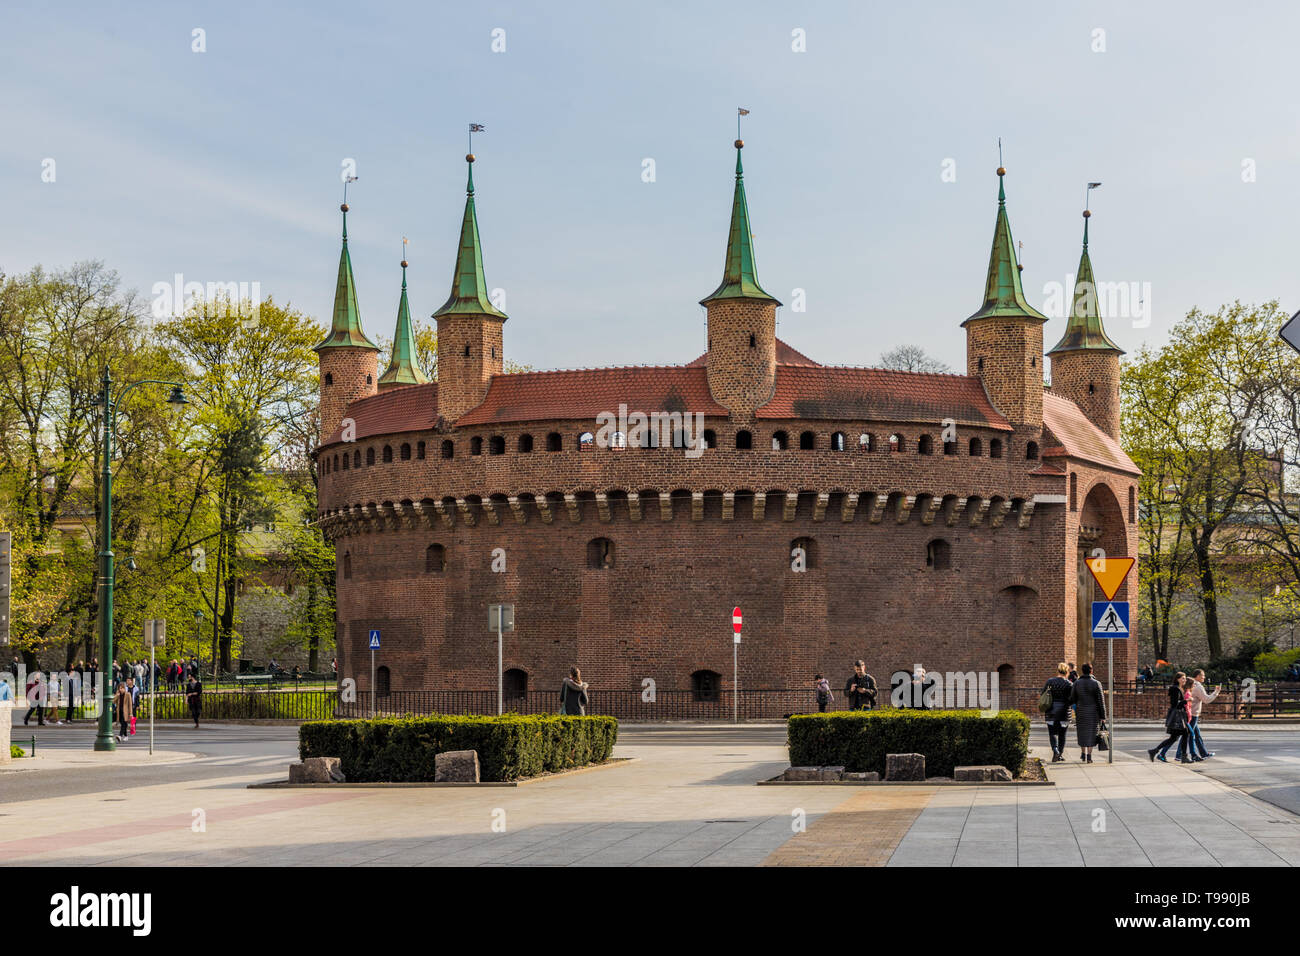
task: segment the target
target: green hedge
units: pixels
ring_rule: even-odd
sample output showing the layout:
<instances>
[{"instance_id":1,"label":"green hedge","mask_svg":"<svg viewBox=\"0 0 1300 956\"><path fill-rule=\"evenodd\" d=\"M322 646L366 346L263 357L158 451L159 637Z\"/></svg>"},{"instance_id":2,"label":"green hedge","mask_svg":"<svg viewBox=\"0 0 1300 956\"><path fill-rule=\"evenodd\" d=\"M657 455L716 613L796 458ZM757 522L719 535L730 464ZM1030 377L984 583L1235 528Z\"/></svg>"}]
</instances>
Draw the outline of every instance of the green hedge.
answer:
<instances>
[{"instance_id":1,"label":"green hedge","mask_svg":"<svg viewBox=\"0 0 1300 956\"><path fill-rule=\"evenodd\" d=\"M1015 777L1023 771L1028 749L1030 719L1020 711L1002 710L995 716L983 717L978 710L931 710L886 709L791 716L788 721L788 747L792 766L844 766L847 772L878 772L884 780L888 753L919 753L925 756L927 776L951 776L956 766L995 764L1007 767Z\"/></svg>"},{"instance_id":2,"label":"green hedge","mask_svg":"<svg viewBox=\"0 0 1300 956\"><path fill-rule=\"evenodd\" d=\"M507 715L486 717L449 715L365 720L333 720L304 723L299 730L300 757L332 756L341 758L341 768L349 782L410 782L435 780L435 755L445 751L477 750L482 781L510 781L609 760L617 738L618 720L604 716Z\"/></svg>"}]
</instances>

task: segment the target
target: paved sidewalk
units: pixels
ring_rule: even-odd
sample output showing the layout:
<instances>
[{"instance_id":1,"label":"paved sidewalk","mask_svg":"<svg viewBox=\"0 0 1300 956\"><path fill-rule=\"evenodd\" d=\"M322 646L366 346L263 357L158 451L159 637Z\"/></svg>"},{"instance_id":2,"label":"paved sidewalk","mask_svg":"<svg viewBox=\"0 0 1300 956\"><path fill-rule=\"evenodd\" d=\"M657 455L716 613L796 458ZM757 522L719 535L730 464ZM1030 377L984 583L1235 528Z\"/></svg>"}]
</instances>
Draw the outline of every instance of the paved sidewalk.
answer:
<instances>
[{"instance_id":1,"label":"paved sidewalk","mask_svg":"<svg viewBox=\"0 0 1300 956\"><path fill-rule=\"evenodd\" d=\"M8 864L121 865L701 865L1035 866L1300 865L1300 818L1178 764L1152 764L1117 752L1116 763L1046 765L1056 787L914 786L910 787L756 786L787 766L783 727L628 727L615 753L641 759L620 767L534 783L522 788L248 790L247 783L286 778L294 741L271 730L217 730L172 733L172 747L151 759L143 749L102 756L87 750L48 750L49 772L0 772L0 860ZM175 744L205 751L190 755Z\"/></svg>"},{"instance_id":2,"label":"paved sidewalk","mask_svg":"<svg viewBox=\"0 0 1300 956\"><path fill-rule=\"evenodd\" d=\"M1155 763L1117 754L1115 764L1070 762L1045 766L1055 788L945 788L936 791L889 861L890 866L998 865L1003 866L1300 866L1300 818L1179 765ZM1050 760L1050 751L1035 747L1034 755Z\"/></svg>"}]
</instances>

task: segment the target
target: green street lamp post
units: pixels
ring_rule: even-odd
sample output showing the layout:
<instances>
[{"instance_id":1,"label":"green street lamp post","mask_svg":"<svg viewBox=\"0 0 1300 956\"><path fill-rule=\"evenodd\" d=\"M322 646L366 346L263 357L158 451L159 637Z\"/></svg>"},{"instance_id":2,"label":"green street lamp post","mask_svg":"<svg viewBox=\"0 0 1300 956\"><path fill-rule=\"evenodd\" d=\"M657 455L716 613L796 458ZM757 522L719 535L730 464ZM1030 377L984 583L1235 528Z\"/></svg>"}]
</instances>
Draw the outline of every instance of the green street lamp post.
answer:
<instances>
[{"instance_id":1,"label":"green street lamp post","mask_svg":"<svg viewBox=\"0 0 1300 956\"><path fill-rule=\"evenodd\" d=\"M112 479L111 460L116 411L129 391L141 385L150 384L166 385L173 388L167 402L173 405L187 405L180 383L157 380L142 380L129 384L113 401L109 371L106 366L102 381L103 423L103 453L100 569L99 585L102 591L99 609L100 637L100 661L98 700L99 707L98 732L92 748L96 751L114 751L117 743L112 731L110 699L111 681L108 676L113 662L113 618L114 556L112 548Z\"/></svg>"}]
</instances>

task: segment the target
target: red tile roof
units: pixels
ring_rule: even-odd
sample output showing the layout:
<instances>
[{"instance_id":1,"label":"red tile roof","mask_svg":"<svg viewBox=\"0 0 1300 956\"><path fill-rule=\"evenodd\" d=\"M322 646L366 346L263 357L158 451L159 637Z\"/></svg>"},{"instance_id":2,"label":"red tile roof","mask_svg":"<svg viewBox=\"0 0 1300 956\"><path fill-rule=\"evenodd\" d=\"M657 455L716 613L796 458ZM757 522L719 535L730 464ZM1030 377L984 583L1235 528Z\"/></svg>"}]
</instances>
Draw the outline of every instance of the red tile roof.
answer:
<instances>
[{"instance_id":1,"label":"red tile roof","mask_svg":"<svg viewBox=\"0 0 1300 956\"><path fill-rule=\"evenodd\" d=\"M458 426L508 422L594 419L601 412L617 413L621 403L629 410L647 413L681 411L726 418L728 412L710 396L705 367L667 366L632 366L624 367L517 373L494 376L484 403L465 414L456 422Z\"/></svg>"},{"instance_id":2,"label":"red tile roof","mask_svg":"<svg viewBox=\"0 0 1300 956\"><path fill-rule=\"evenodd\" d=\"M960 375L905 372L874 368L778 365L774 397L756 412L756 417L766 419L844 419L938 423L946 418L961 424L1010 430L1010 424L991 404L979 379Z\"/></svg>"},{"instance_id":3,"label":"red tile roof","mask_svg":"<svg viewBox=\"0 0 1300 956\"><path fill-rule=\"evenodd\" d=\"M377 435L431 429L437 421L437 383L394 388L352 403L347 408L344 419L351 418L355 423L355 440ZM320 444L327 445L342 441L342 426Z\"/></svg>"},{"instance_id":4,"label":"red tile roof","mask_svg":"<svg viewBox=\"0 0 1300 956\"><path fill-rule=\"evenodd\" d=\"M796 350L778 338L776 344L776 360L778 365L793 365L818 366L819 364ZM689 367L707 366L708 351L688 364Z\"/></svg>"},{"instance_id":5,"label":"red tile roof","mask_svg":"<svg viewBox=\"0 0 1300 956\"><path fill-rule=\"evenodd\" d=\"M1045 427L1050 431L1068 456L1134 474L1140 474L1140 470L1123 450L1118 442L1103 432L1086 417L1076 404L1061 396L1045 391L1043 411ZM1056 448L1049 448L1044 454L1055 453Z\"/></svg>"}]
</instances>

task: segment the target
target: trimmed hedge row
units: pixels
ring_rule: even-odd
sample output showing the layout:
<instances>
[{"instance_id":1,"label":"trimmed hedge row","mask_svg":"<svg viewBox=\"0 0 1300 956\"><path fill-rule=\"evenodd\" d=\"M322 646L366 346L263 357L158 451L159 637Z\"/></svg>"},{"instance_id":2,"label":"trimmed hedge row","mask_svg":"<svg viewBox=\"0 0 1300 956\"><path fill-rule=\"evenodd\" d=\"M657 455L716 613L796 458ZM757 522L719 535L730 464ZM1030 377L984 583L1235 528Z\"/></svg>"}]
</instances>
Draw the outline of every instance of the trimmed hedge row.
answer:
<instances>
[{"instance_id":1,"label":"trimmed hedge row","mask_svg":"<svg viewBox=\"0 0 1300 956\"><path fill-rule=\"evenodd\" d=\"M1028 749L1030 719L1020 711L1004 710L986 718L977 710L931 710L887 709L790 716L788 723L788 747L792 766L844 766L847 772L878 772L884 778L888 753L919 753L925 756L927 776L951 776L956 766L995 764L1008 768L1015 777L1023 771Z\"/></svg>"},{"instance_id":2,"label":"trimmed hedge row","mask_svg":"<svg viewBox=\"0 0 1300 956\"><path fill-rule=\"evenodd\" d=\"M467 716L451 715L363 720L332 720L303 723L299 730L299 757L341 757L341 769L349 782L415 782L435 780L435 755L445 751L477 750L482 781L510 781L608 760L617 741L618 721L606 716L505 715L499 716Z\"/></svg>"}]
</instances>

